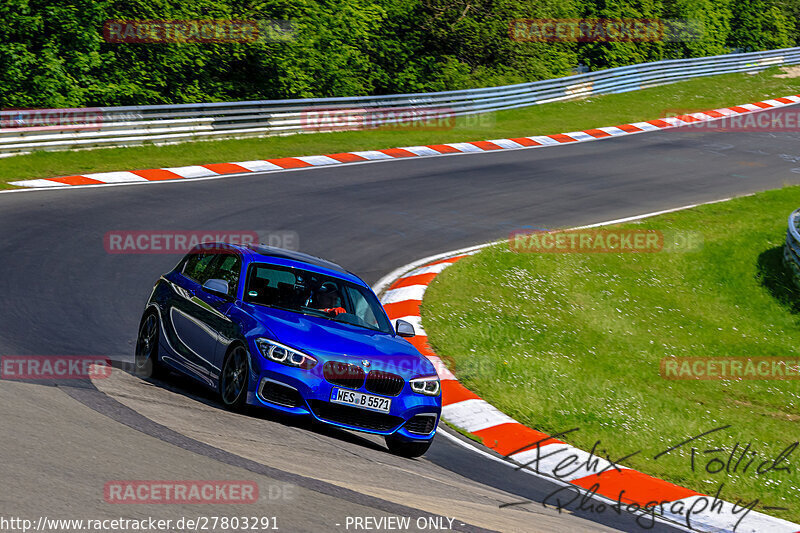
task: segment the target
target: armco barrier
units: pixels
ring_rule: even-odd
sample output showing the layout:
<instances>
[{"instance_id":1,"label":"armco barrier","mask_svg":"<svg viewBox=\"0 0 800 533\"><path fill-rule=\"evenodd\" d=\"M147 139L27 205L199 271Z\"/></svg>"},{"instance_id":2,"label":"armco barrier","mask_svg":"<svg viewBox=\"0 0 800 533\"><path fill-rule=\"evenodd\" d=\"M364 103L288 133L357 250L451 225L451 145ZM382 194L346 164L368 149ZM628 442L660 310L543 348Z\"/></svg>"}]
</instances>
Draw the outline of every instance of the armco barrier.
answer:
<instances>
[{"instance_id":1,"label":"armco barrier","mask_svg":"<svg viewBox=\"0 0 800 533\"><path fill-rule=\"evenodd\" d=\"M26 126L26 111L12 110L0 111L0 121L15 127L0 128L0 156L37 150L58 150L107 146L126 146L148 143L166 144L192 140L291 134L320 130L308 121L309 113L325 121L332 116L337 124L332 129L362 129L364 125L375 126L406 121L418 111L420 120L446 120L454 117L582 98L594 95L626 92L675 82L690 78L727 73L759 71L771 66L800 64L800 47L787 49L689 59L669 60L620 67L555 79L506 86L444 92L355 97L317 98L237 102L92 108L92 114L102 118L90 127L68 124L61 129L51 126Z\"/></svg>"},{"instance_id":2,"label":"armco barrier","mask_svg":"<svg viewBox=\"0 0 800 533\"><path fill-rule=\"evenodd\" d=\"M788 218L788 227L786 239L786 243L784 249L784 261L788 268L792 271L794 283L800 288L800 208L790 214Z\"/></svg>"}]
</instances>

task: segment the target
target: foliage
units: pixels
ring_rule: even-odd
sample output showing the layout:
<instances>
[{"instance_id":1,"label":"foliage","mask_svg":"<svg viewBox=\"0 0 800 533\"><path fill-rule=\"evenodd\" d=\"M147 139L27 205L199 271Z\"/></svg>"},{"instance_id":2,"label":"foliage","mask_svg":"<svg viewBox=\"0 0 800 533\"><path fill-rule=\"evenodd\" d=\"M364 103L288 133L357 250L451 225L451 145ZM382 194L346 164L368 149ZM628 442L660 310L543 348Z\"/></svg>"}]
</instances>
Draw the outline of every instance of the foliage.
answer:
<instances>
[{"instance_id":1,"label":"foliage","mask_svg":"<svg viewBox=\"0 0 800 533\"><path fill-rule=\"evenodd\" d=\"M734 49L759 50L793 45L798 42L800 0L293 0L196 0L190 3L173 0L5 0L0 7L0 107L9 108L155 104L210 101L341 96L446 90L527 82L570 74L580 63L596 69L662 59L722 54ZM518 19L582 18L623 18L685 19L704 28L700 38L682 42L653 42L635 43L517 42L509 36L509 22ZM289 21L293 31L280 37L249 42L185 43L115 43L104 40L103 27L107 20L171 19Z\"/></svg>"}]
</instances>

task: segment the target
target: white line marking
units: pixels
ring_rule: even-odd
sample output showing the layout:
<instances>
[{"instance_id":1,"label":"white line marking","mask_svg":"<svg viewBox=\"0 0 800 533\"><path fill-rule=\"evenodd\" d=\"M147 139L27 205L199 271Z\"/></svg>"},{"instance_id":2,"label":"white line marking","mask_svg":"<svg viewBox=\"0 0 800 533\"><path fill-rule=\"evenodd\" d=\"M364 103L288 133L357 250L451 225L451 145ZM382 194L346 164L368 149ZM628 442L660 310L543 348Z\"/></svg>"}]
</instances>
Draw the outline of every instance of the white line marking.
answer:
<instances>
[{"instance_id":1,"label":"white line marking","mask_svg":"<svg viewBox=\"0 0 800 533\"><path fill-rule=\"evenodd\" d=\"M542 145L557 145L564 144L549 137L545 136L535 136L527 138Z\"/></svg>"},{"instance_id":2,"label":"white line marking","mask_svg":"<svg viewBox=\"0 0 800 533\"><path fill-rule=\"evenodd\" d=\"M433 273L436 274L440 273L446 268L453 265L453 263L443 262L418 268L411 271L406 274L402 279L413 276Z\"/></svg>"},{"instance_id":3,"label":"white line marking","mask_svg":"<svg viewBox=\"0 0 800 533\"><path fill-rule=\"evenodd\" d=\"M440 152L426 146L413 146L409 147L402 147L401 149L411 152L418 156L433 155L431 156L440 155Z\"/></svg>"},{"instance_id":4,"label":"white line marking","mask_svg":"<svg viewBox=\"0 0 800 533\"><path fill-rule=\"evenodd\" d=\"M647 122L636 122L634 123L630 123L630 125L638 128L645 131L655 131L661 130L665 129L654 125Z\"/></svg>"},{"instance_id":5,"label":"white line marking","mask_svg":"<svg viewBox=\"0 0 800 533\"><path fill-rule=\"evenodd\" d=\"M65 187L69 188L73 187L67 184L53 181L46 179L34 179L32 180L26 180L10 182L11 186L12 185L23 187L42 188L56 188ZM16 192L14 191L4 191L7 192Z\"/></svg>"},{"instance_id":6,"label":"white line marking","mask_svg":"<svg viewBox=\"0 0 800 533\"><path fill-rule=\"evenodd\" d=\"M386 275L373 285L373 290L376 294L380 295L383 290L390 285L404 273L440 259L445 259L459 255L475 253L484 247L496 244L496 241L463 248L455 251L438 254L421 259L413 262L394 270Z\"/></svg>"},{"instance_id":7,"label":"white line marking","mask_svg":"<svg viewBox=\"0 0 800 533\"><path fill-rule=\"evenodd\" d=\"M607 133L608 133L613 136L622 135L629 135L629 132L627 132L617 127L611 126L613 127L604 127L596 128Z\"/></svg>"},{"instance_id":8,"label":"white line marking","mask_svg":"<svg viewBox=\"0 0 800 533\"><path fill-rule=\"evenodd\" d=\"M672 126L681 126L690 123L682 120L675 117L667 117L660 119L663 121L671 125Z\"/></svg>"},{"instance_id":9,"label":"white line marking","mask_svg":"<svg viewBox=\"0 0 800 533\"><path fill-rule=\"evenodd\" d=\"M508 139L495 139L487 141L502 147L506 149L514 149L525 148L524 146L512 140Z\"/></svg>"},{"instance_id":10,"label":"white line marking","mask_svg":"<svg viewBox=\"0 0 800 533\"><path fill-rule=\"evenodd\" d=\"M123 183L141 181L147 182L148 180L129 171L121 171L117 172L95 173L84 175L85 177L107 183Z\"/></svg>"},{"instance_id":11,"label":"white line marking","mask_svg":"<svg viewBox=\"0 0 800 533\"><path fill-rule=\"evenodd\" d=\"M264 160L255 160L253 161L235 162L234 164L241 166L251 171L256 172L261 171L282 170L282 167L268 162Z\"/></svg>"},{"instance_id":12,"label":"white line marking","mask_svg":"<svg viewBox=\"0 0 800 533\"><path fill-rule=\"evenodd\" d=\"M764 110L764 109L760 107L750 103L748 104L743 104L735 107L741 107L747 109L751 111L759 111Z\"/></svg>"},{"instance_id":13,"label":"white line marking","mask_svg":"<svg viewBox=\"0 0 800 533\"><path fill-rule=\"evenodd\" d=\"M350 153L364 158L368 160L372 160L395 159L393 157L381 152L375 151L361 151L357 152L348 152Z\"/></svg>"},{"instance_id":14,"label":"white line marking","mask_svg":"<svg viewBox=\"0 0 800 533\"><path fill-rule=\"evenodd\" d=\"M336 164L340 164L339 161L327 156L317 155L319 156L301 156L294 158L303 161L312 165L319 166Z\"/></svg>"},{"instance_id":15,"label":"white line marking","mask_svg":"<svg viewBox=\"0 0 800 533\"><path fill-rule=\"evenodd\" d=\"M212 176L218 176L219 174L199 165L191 165L193 166L173 167L163 168L185 178L198 178Z\"/></svg>"},{"instance_id":16,"label":"white line marking","mask_svg":"<svg viewBox=\"0 0 800 533\"><path fill-rule=\"evenodd\" d=\"M483 399L469 399L459 402L443 406L442 411L442 416L450 423L471 433L499 425L505 423L512 423L516 421L507 415L503 413Z\"/></svg>"},{"instance_id":17,"label":"white line marking","mask_svg":"<svg viewBox=\"0 0 800 533\"><path fill-rule=\"evenodd\" d=\"M427 288L427 285L413 285L409 286L392 289L386 292L381 299L381 303L385 305L386 304L395 303L408 300L421 300Z\"/></svg>"},{"instance_id":18,"label":"white line marking","mask_svg":"<svg viewBox=\"0 0 800 533\"><path fill-rule=\"evenodd\" d=\"M444 144L456 149L462 152L483 152L486 151L472 144L464 142L459 143L450 143Z\"/></svg>"},{"instance_id":19,"label":"white line marking","mask_svg":"<svg viewBox=\"0 0 800 533\"><path fill-rule=\"evenodd\" d=\"M564 134L579 141L587 141L596 140L596 137L581 131L577 131L575 132L571 132Z\"/></svg>"}]
</instances>

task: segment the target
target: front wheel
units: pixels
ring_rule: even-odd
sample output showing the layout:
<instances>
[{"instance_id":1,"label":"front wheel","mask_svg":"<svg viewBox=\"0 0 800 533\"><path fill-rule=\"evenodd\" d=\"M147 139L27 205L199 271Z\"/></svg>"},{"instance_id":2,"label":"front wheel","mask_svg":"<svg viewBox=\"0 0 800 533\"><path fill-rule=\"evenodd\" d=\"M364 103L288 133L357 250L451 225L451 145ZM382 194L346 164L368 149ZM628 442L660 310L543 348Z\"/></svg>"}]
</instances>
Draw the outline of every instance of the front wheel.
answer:
<instances>
[{"instance_id":1,"label":"front wheel","mask_svg":"<svg viewBox=\"0 0 800 533\"><path fill-rule=\"evenodd\" d=\"M146 314L142 320L137 338L134 362L134 370L136 375L144 378L157 377L163 374L162 369L158 360L159 328L158 319L156 313L151 311Z\"/></svg>"},{"instance_id":2,"label":"front wheel","mask_svg":"<svg viewBox=\"0 0 800 533\"><path fill-rule=\"evenodd\" d=\"M393 435L387 435L385 439L387 446L392 453L396 455L408 458L414 458L419 457L425 454L433 442L433 439L422 441L411 441L403 440Z\"/></svg>"},{"instance_id":3,"label":"front wheel","mask_svg":"<svg viewBox=\"0 0 800 533\"><path fill-rule=\"evenodd\" d=\"M225 407L232 410L241 410L244 408L247 394L247 387L249 375L248 354L244 347L239 345L233 348L226 357L223 366L219 382L219 392L220 398Z\"/></svg>"}]
</instances>

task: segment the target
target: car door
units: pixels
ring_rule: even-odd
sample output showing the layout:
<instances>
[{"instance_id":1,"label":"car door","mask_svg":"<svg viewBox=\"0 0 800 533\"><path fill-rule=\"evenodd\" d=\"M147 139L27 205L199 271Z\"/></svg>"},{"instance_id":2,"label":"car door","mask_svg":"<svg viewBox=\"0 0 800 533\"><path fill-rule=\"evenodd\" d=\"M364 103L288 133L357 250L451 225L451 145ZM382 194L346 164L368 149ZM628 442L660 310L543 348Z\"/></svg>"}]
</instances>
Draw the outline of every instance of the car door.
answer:
<instances>
[{"instance_id":1,"label":"car door","mask_svg":"<svg viewBox=\"0 0 800 533\"><path fill-rule=\"evenodd\" d=\"M230 253L219 253L212 265L211 277L206 279L219 279L228 282L228 293L226 298L202 289L196 293L197 303L202 314L202 320L214 334L213 349L209 348L209 354L213 353L207 367L211 378L216 380L221 370L223 359L231 342L237 337L237 328L230 318L230 311L236 300L241 275L242 261L239 255L231 251Z\"/></svg>"},{"instance_id":2,"label":"car door","mask_svg":"<svg viewBox=\"0 0 800 533\"><path fill-rule=\"evenodd\" d=\"M221 279L230 278L229 271L232 263L241 265L240 257L225 249L203 251L188 259L183 271L184 282L178 290L179 297L174 300L168 312L177 338L178 350L184 359L184 366L210 384L219 372L217 349L220 329L226 329L230 321L225 314L232 303L232 297L225 297L204 290L202 285L210 279ZM229 296L235 296L236 284L229 284Z\"/></svg>"},{"instance_id":3,"label":"car door","mask_svg":"<svg viewBox=\"0 0 800 533\"><path fill-rule=\"evenodd\" d=\"M170 297L166 300L161 317L165 336L171 350L165 357L168 363L178 366L201 379L207 383L211 383L201 355L197 351L197 326L192 318L192 310L195 305L192 301L199 286L197 281L206 269L209 269L216 255L213 251L204 251L192 250L184 259L176 275L168 277L167 282L171 290Z\"/></svg>"}]
</instances>

